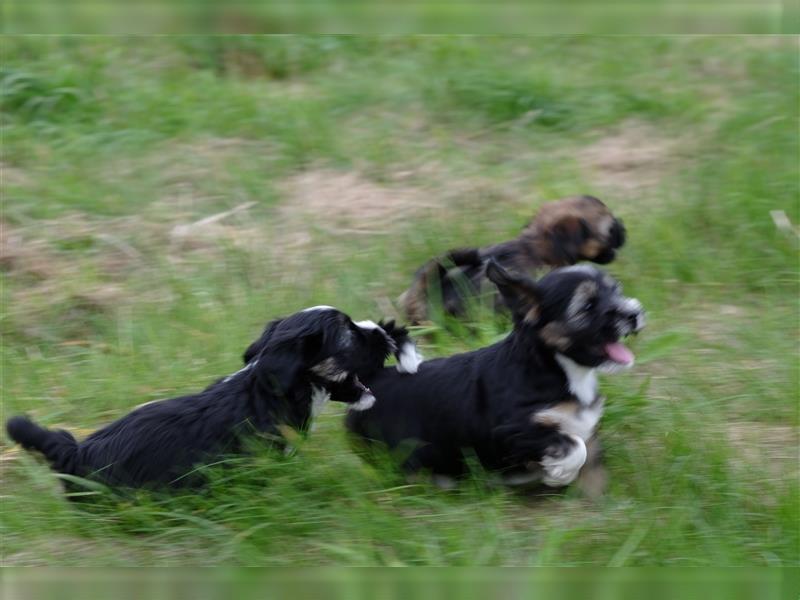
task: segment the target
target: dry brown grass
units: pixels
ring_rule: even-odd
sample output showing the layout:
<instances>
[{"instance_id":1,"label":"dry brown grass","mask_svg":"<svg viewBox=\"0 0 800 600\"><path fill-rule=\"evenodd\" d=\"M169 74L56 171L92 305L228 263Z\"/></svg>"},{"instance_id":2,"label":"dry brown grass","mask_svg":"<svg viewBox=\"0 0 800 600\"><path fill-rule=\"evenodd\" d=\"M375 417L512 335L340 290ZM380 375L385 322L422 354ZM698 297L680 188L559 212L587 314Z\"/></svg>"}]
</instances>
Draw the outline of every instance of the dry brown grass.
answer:
<instances>
[{"instance_id":1,"label":"dry brown grass","mask_svg":"<svg viewBox=\"0 0 800 600\"><path fill-rule=\"evenodd\" d=\"M800 457L800 433L794 426L771 424L753 421L736 421L728 424L725 434L731 446L735 451L735 456L731 458L734 464L742 463L748 467L764 471L764 477L783 484L792 480L796 486L798 474L797 468Z\"/></svg>"},{"instance_id":2,"label":"dry brown grass","mask_svg":"<svg viewBox=\"0 0 800 600\"><path fill-rule=\"evenodd\" d=\"M647 190L656 187L676 166L676 151L681 143L677 140L667 138L653 126L637 121L627 121L580 150L578 154L578 161L591 183L611 196L633 197L640 198Z\"/></svg>"},{"instance_id":3,"label":"dry brown grass","mask_svg":"<svg viewBox=\"0 0 800 600\"><path fill-rule=\"evenodd\" d=\"M421 190L405 185L381 185L371 181L356 172L313 169L298 174L286 180L280 187L285 199L279 210L280 216L295 227L318 228L330 233L351 234L369 234L384 233L396 227L397 222L417 215L436 206Z\"/></svg>"}]
</instances>

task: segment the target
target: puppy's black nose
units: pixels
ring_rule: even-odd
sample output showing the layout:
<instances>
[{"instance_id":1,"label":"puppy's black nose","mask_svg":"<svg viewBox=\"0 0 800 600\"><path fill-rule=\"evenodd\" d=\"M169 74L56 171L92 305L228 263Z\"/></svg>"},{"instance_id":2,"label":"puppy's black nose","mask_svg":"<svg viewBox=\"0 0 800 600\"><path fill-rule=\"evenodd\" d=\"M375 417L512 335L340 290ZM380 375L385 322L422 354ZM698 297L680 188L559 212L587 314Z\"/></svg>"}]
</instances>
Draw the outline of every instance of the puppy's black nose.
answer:
<instances>
[{"instance_id":1,"label":"puppy's black nose","mask_svg":"<svg viewBox=\"0 0 800 600\"><path fill-rule=\"evenodd\" d=\"M642 308L626 315L626 317L633 333L636 333L643 329L645 325L645 312Z\"/></svg>"}]
</instances>

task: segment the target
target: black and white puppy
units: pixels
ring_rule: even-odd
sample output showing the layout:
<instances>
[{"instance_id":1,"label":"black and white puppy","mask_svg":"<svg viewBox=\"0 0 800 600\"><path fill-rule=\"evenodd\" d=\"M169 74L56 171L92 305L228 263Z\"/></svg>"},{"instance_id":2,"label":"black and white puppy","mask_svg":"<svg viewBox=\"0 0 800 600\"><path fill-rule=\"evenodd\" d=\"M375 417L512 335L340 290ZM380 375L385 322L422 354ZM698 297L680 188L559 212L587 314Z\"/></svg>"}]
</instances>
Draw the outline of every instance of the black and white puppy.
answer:
<instances>
[{"instance_id":1,"label":"black and white puppy","mask_svg":"<svg viewBox=\"0 0 800 600\"><path fill-rule=\"evenodd\" d=\"M401 373L415 373L422 359L407 329L396 324L394 320L374 322L369 320L353 323L357 327L366 332L372 332L371 343L377 346L373 352L383 351L381 346L388 341L388 350L385 354L384 359L391 353L397 360L396 370ZM277 319L268 324L257 341L249 346L242 357L246 369L256 360L261 349L273 340L277 328L283 323L283 319ZM383 367L383 360L379 363L371 360L372 352L364 353L365 360L360 362L354 361L347 370L359 385L358 374L363 378L371 376ZM326 388L312 384L312 416L316 416L321 410L330 395ZM370 393L365 393L362 398L353 403L348 402L355 410L362 410L371 407L375 399ZM335 367L329 359L313 367L312 372L316 375L331 376L331 369ZM322 305L307 309L303 312L320 311L337 311L333 307Z\"/></svg>"},{"instance_id":2,"label":"black and white puppy","mask_svg":"<svg viewBox=\"0 0 800 600\"><path fill-rule=\"evenodd\" d=\"M330 307L315 307L269 323L263 335L247 349L248 362L243 369L214 383L200 393L142 405L127 415L92 434L79 444L68 431L45 429L23 416L12 417L6 424L9 436L26 448L42 452L55 471L124 486L192 485L198 480L186 476L195 466L217 456L242 452L244 439L255 434L281 442L284 426L305 432L313 416L315 399L322 398L369 407L375 399L355 373L371 373L380 369L391 352L396 351L396 341L379 326L370 322L354 323L345 313Z\"/></svg>"},{"instance_id":3,"label":"black and white puppy","mask_svg":"<svg viewBox=\"0 0 800 600\"><path fill-rule=\"evenodd\" d=\"M347 427L358 439L381 442L399 454L406 472L427 471L436 476L457 477L466 474L466 455L475 456L486 469L501 474L506 483L541 482L550 487L562 487L574 481L588 459L598 465L595 434L603 409L603 399L598 393L597 372L615 373L633 366L634 356L620 339L643 328L643 309L637 300L623 296L617 281L593 266L575 266L553 270L536 283L528 277L512 275L492 260L487 267L487 277L496 284L514 316L513 330L503 341L475 351L423 362L414 376L402 375L386 368L365 380L378 400L369 410L348 412Z\"/></svg>"}]
</instances>

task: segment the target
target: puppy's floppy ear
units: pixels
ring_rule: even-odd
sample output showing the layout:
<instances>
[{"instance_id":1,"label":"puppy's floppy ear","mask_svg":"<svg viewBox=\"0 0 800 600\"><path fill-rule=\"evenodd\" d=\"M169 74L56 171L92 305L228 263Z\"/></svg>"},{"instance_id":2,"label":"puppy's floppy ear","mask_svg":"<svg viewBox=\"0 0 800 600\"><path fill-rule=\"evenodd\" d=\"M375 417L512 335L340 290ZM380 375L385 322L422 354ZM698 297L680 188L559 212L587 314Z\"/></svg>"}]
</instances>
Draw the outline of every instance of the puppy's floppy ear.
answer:
<instances>
[{"instance_id":1,"label":"puppy's floppy ear","mask_svg":"<svg viewBox=\"0 0 800 600\"><path fill-rule=\"evenodd\" d=\"M258 342L265 341L256 356L259 360L258 371L260 377L265 377L275 392L287 392L303 370L310 367L322 350L324 345L331 334L330 329L336 326L330 319L319 318L310 318L298 323L291 322L287 319L271 323Z\"/></svg>"},{"instance_id":2,"label":"puppy's floppy ear","mask_svg":"<svg viewBox=\"0 0 800 600\"><path fill-rule=\"evenodd\" d=\"M404 327L396 324L395 320L393 319L387 321L379 320L377 324L394 342L398 349L408 338L408 330Z\"/></svg>"},{"instance_id":3,"label":"puppy's floppy ear","mask_svg":"<svg viewBox=\"0 0 800 600\"><path fill-rule=\"evenodd\" d=\"M555 258L565 265L571 265L578 261L581 255L581 247L590 238L592 233L589 224L584 218L571 215L563 218L556 223L552 228L550 234L552 246L552 252Z\"/></svg>"},{"instance_id":4,"label":"puppy's floppy ear","mask_svg":"<svg viewBox=\"0 0 800 600\"><path fill-rule=\"evenodd\" d=\"M497 286L505 302L516 316L522 316L529 321L535 321L537 317L537 308L539 301L539 291L534 281L526 276L521 277L513 275L503 268L494 260L489 260L486 269L486 277Z\"/></svg>"},{"instance_id":5,"label":"puppy's floppy ear","mask_svg":"<svg viewBox=\"0 0 800 600\"><path fill-rule=\"evenodd\" d=\"M259 355L272 335L276 328L284 319L276 319L269 323L265 328L258 340L254 341L245 351L243 357L243 361L246 365Z\"/></svg>"}]
</instances>

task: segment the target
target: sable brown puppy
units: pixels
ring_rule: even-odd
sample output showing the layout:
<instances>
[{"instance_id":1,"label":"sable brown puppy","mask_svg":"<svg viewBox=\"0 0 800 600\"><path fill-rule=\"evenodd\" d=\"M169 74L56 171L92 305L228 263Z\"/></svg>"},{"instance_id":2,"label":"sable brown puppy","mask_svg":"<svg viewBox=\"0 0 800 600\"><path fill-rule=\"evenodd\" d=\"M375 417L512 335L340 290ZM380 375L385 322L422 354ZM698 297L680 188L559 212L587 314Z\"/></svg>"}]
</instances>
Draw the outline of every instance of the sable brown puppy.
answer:
<instances>
[{"instance_id":1,"label":"sable brown puppy","mask_svg":"<svg viewBox=\"0 0 800 600\"><path fill-rule=\"evenodd\" d=\"M428 472L439 478L465 475L468 456L476 457L485 469L500 474L507 484L538 482L556 488L573 482L582 470L600 482L596 430L603 412L604 399L598 393L597 372L612 373L632 367L635 358L620 340L644 327L644 313L638 300L623 296L619 285L612 277L587 264L555 269L536 282L527 277L516 277L490 260L486 276L497 285L514 318L513 330L505 339L493 345L470 352L422 362L416 374L400 374L387 367L364 379L376 397L374 405L364 410L348 409L347 427L361 442L378 442L397 452L406 473Z\"/></svg>"},{"instance_id":2,"label":"sable brown puppy","mask_svg":"<svg viewBox=\"0 0 800 600\"><path fill-rule=\"evenodd\" d=\"M134 487L147 486L184 486L198 484L198 478L188 476L196 464L242 451L245 438L257 435L281 442L284 426L305 432L323 400L330 399L367 408L375 398L357 376L378 370L392 351L398 358L400 370L415 371L418 361L410 360L407 333L390 322L384 328L370 321L354 322L344 313L329 306L317 306L272 322L245 353L246 367L218 381L197 394L148 403L95 432L79 444L68 431L45 429L24 416L13 417L6 423L9 436L27 449L41 451L56 472L100 480L108 484Z\"/></svg>"},{"instance_id":3,"label":"sable brown puppy","mask_svg":"<svg viewBox=\"0 0 800 600\"><path fill-rule=\"evenodd\" d=\"M410 287L400 298L401 309L413 325L428 320L431 296L440 292L444 313L457 316L464 314L466 296L478 294L485 279L486 264L491 258L505 268L517 274L530 274L537 269L568 266L584 260L605 264L613 260L617 251L625 242L625 227L599 199L589 196L576 196L544 204L532 220L516 239L481 248L465 248L450 250L445 255L430 261L418 269ZM495 295L495 308L502 306L500 298Z\"/></svg>"}]
</instances>

